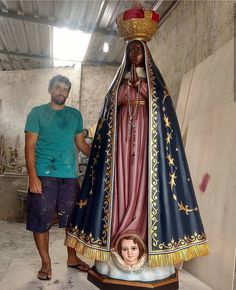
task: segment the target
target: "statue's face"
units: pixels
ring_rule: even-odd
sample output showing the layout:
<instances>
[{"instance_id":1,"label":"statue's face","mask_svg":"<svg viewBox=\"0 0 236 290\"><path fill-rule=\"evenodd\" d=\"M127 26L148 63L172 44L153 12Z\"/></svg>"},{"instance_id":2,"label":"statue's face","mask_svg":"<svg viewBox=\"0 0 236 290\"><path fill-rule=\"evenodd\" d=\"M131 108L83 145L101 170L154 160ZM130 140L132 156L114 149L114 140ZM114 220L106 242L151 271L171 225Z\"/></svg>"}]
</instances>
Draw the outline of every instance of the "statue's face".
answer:
<instances>
[{"instance_id":1,"label":"statue's face","mask_svg":"<svg viewBox=\"0 0 236 290\"><path fill-rule=\"evenodd\" d=\"M130 62L136 66L137 67L143 67L144 65L144 52L142 44L137 42L131 42L128 49L128 55Z\"/></svg>"},{"instance_id":2,"label":"statue's face","mask_svg":"<svg viewBox=\"0 0 236 290\"><path fill-rule=\"evenodd\" d=\"M132 265L136 264L138 261L139 253L139 249L138 244L135 244L132 239L126 240L128 239L123 239L121 245L121 255L125 263L131 266Z\"/></svg>"}]
</instances>

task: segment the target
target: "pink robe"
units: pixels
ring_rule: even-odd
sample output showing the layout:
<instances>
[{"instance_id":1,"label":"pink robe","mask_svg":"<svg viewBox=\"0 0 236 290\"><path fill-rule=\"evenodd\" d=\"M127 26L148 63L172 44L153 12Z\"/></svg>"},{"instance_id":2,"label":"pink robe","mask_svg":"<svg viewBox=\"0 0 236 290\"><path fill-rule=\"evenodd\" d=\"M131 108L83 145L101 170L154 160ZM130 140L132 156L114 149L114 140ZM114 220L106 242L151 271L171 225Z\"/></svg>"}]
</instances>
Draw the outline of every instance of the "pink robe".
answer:
<instances>
[{"instance_id":1,"label":"pink robe","mask_svg":"<svg viewBox=\"0 0 236 290\"><path fill-rule=\"evenodd\" d=\"M115 170L114 196L112 218L112 247L115 243L120 234L129 231L133 231L141 237L145 241L147 241L147 217L148 177L147 159L148 141L148 97L146 80L141 80L140 93L139 97L136 89L130 87L130 99L134 100L138 98L147 100L145 105L138 104L138 106L130 105L130 115L132 116L136 106L137 111L133 120L135 127L131 129L129 122L129 107L127 103L127 96L128 88L127 84L122 84L119 89L118 96L117 130L117 150Z\"/></svg>"}]
</instances>

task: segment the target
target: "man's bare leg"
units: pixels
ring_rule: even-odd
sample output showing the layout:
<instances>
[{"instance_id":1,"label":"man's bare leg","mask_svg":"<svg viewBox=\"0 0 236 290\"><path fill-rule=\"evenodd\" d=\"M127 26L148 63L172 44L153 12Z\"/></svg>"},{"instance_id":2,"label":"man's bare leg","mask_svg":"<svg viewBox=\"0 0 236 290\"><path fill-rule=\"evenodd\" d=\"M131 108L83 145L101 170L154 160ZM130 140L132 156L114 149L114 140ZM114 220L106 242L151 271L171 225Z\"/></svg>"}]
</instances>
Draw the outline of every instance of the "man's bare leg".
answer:
<instances>
[{"instance_id":1,"label":"man's bare leg","mask_svg":"<svg viewBox=\"0 0 236 290\"><path fill-rule=\"evenodd\" d=\"M67 247L67 251L68 255L67 263L68 267L76 268L77 269L81 271L87 272L90 268L89 265L88 265L78 257L74 248ZM65 227L66 237L67 235L68 229L66 228Z\"/></svg>"},{"instance_id":2,"label":"man's bare leg","mask_svg":"<svg viewBox=\"0 0 236 290\"><path fill-rule=\"evenodd\" d=\"M42 261L42 266L39 272L38 273L38 278L44 280L50 280L52 276L51 265L51 260L49 254L49 231L42 233L37 233L35 232L33 233L35 242L36 245L40 256Z\"/></svg>"}]
</instances>

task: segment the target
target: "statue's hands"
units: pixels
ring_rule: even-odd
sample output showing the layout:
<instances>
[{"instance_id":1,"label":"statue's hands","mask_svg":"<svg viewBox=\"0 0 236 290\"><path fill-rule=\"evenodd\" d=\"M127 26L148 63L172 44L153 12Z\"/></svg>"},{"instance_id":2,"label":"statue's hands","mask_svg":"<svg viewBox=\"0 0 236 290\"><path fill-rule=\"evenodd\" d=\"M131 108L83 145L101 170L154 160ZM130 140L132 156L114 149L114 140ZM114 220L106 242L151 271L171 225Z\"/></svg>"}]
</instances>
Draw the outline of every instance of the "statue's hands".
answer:
<instances>
[{"instance_id":1,"label":"statue's hands","mask_svg":"<svg viewBox=\"0 0 236 290\"><path fill-rule=\"evenodd\" d=\"M138 84L139 80L135 65L133 64L131 65L130 78L130 82L132 86L136 86Z\"/></svg>"}]
</instances>

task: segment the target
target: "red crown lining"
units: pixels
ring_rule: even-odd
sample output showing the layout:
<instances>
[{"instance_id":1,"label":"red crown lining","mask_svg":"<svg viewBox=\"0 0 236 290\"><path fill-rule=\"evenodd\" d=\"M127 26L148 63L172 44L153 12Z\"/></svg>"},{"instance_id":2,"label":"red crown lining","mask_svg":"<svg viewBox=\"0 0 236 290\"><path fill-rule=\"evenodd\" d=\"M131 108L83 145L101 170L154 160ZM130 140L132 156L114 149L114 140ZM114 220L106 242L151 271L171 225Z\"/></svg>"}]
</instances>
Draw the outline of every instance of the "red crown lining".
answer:
<instances>
[{"instance_id":1,"label":"red crown lining","mask_svg":"<svg viewBox=\"0 0 236 290\"><path fill-rule=\"evenodd\" d=\"M126 10L123 15L123 20L126 20L134 18L144 18L144 10L139 8L131 8L133 9ZM156 21L157 23L159 20L159 14L154 11L152 11L152 20Z\"/></svg>"}]
</instances>

